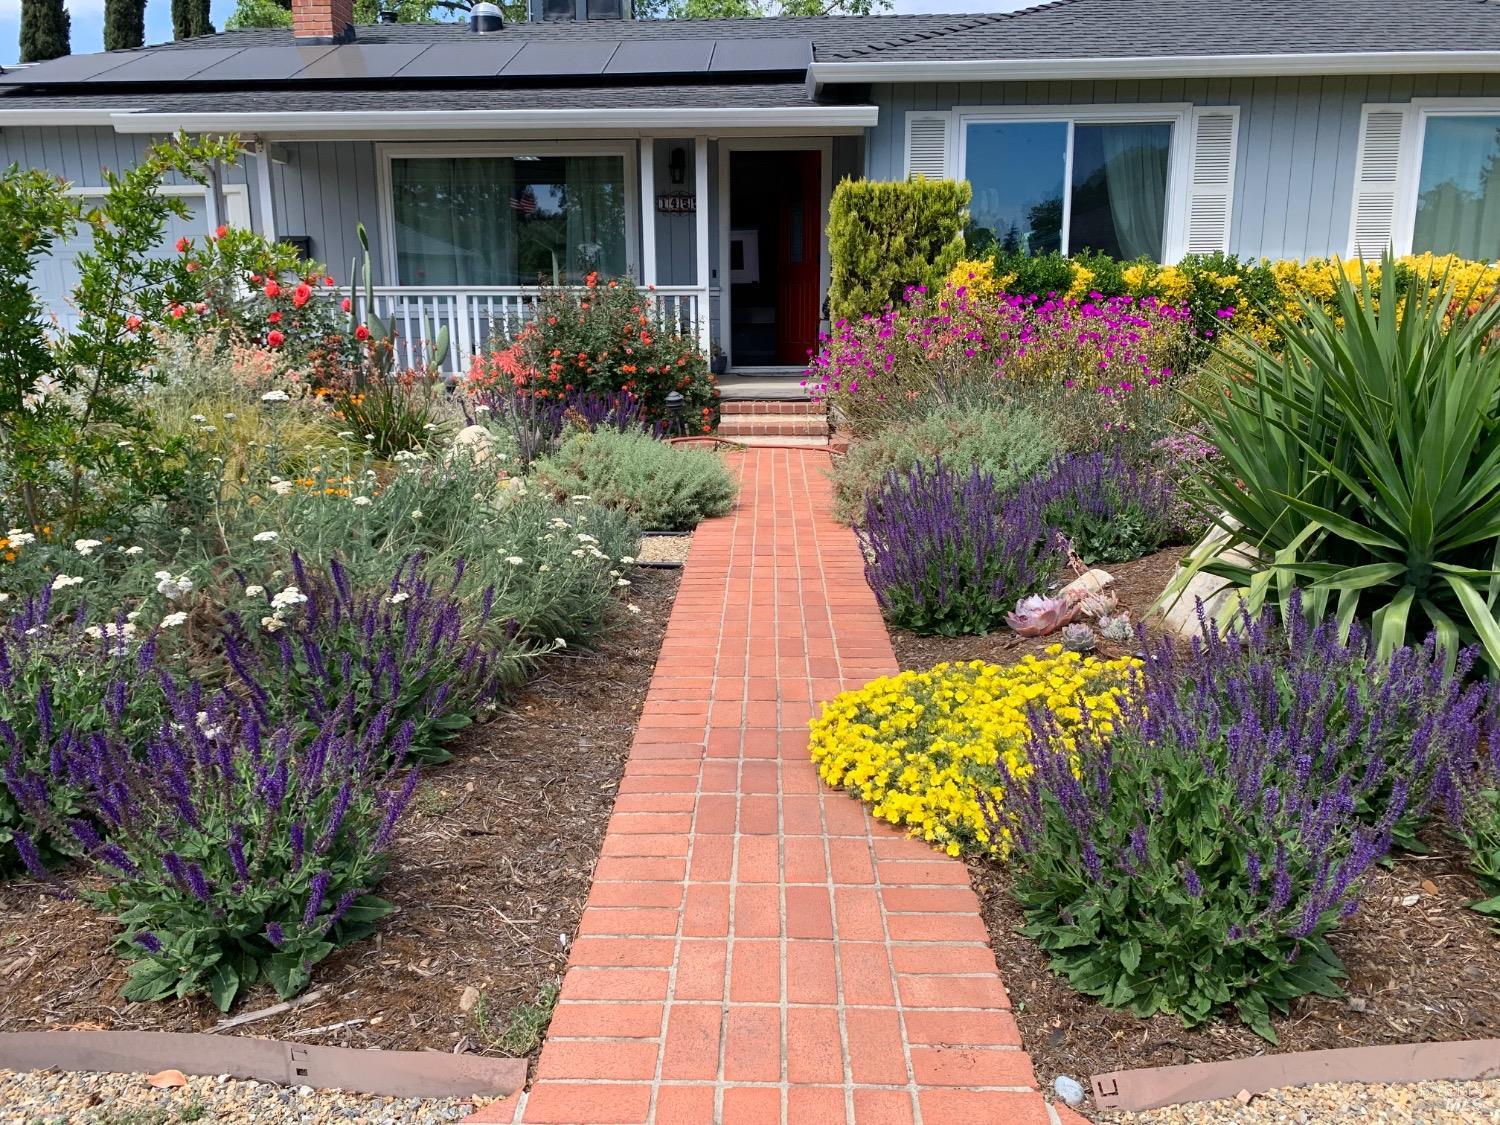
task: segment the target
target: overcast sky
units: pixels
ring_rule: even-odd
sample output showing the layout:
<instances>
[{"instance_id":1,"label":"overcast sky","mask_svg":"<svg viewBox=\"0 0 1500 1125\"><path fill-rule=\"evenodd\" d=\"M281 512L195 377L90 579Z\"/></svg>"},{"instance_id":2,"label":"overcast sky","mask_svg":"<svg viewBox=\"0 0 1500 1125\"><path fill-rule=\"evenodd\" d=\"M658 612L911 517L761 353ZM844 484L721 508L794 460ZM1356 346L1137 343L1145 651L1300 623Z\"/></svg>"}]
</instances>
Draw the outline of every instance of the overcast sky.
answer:
<instances>
[{"instance_id":1,"label":"overcast sky","mask_svg":"<svg viewBox=\"0 0 1500 1125\"><path fill-rule=\"evenodd\" d=\"M74 53L87 53L102 50L102 22L103 0L65 0L72 17L71 45ZM894 0L893 10L899 12L1006 11L1021 7L1035 0ZM0 59L12 61L18 57L18 23L20 0L0 0ZM146 12L146 43L162 42L171 38L170 0L148 0ZM235 8L235 0L212 0L212 18L217 28Z\"/></svg>"}]
</instances>

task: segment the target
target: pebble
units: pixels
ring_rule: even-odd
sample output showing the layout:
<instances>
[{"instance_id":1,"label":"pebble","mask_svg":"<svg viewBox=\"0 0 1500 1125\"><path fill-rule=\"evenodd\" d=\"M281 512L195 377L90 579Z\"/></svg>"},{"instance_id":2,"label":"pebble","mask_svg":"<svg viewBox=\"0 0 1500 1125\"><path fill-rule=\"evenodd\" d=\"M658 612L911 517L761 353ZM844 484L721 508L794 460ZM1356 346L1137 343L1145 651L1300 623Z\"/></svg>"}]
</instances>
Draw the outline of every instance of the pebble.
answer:
<instances>
[{"instance_id":1,"label":"pebble","mask_svg":"<svg viewBox=\"0 0 1500 1125\"><path fill-rule=\"evenodd\" d=\"M680 563L686 561L692 540L692 535L647 535L642 538L636 557L637 562L648 563Z\"/></svg>"},{"instance_id":2,"label":"pebble","mask_svg":"<svg viewBox=\"0 0 1500 1125\"><path fill-rule=\"evenodd\" d=\"M1271 1091L1254 1096L1246 1105L1234 1099L1171 1106L1142 1112L1098 1111L1094 1119L1097 1125L1323 1125L1342 1123L1377 1125L1500 1125L1500 1080L1466 1082L1434 1081L1405 1084L1330 1083Z\"/></svg>"},{"instance_id":3,"label":"pebble","mask_svg":"<svg viewBox=\"0 0 1500 1125\"><path fill-rule=\"evenodd\" d=\"M333 1090L321 1091L305 1086L290 1088L272 1083L234 1080L225 1076L189 1076L187 1085L170 1089L153 1089L140 1074L44 1071L13 1072L0 1069L0 1125L174 1125L191 1122L222 1125L435 1125L460 1121L475 1109L470 1098L428 1099L381 1097Z\"/></svg>"}]
</instances>

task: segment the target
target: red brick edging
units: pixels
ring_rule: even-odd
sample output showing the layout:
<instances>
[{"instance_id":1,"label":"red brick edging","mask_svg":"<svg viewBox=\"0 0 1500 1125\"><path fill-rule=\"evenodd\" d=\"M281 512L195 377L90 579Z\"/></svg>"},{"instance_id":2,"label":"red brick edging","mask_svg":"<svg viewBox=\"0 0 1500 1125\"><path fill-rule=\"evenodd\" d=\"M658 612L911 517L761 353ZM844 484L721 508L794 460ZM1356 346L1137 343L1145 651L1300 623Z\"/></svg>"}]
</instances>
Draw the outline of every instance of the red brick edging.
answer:
<instances>
[{"instance_id":1,"label":"red brick edging","mask_svg":"<svg viewBox=\"0 0 1500 1125\"><path fill-rule=\"evenodd\" d=\"M671 1125L1049 1125L1050 1117L1018 1035L964 866L870 818L851 797L822 788L807 754L807 724L815 703L897 669L852 533L830 520L825 451L758 448L735 456L743 491L735 513L699 527L648 695L533 1086L523 1100L493 1107L472 1119L567 1125Z\"/></svg>"}]
</instances>

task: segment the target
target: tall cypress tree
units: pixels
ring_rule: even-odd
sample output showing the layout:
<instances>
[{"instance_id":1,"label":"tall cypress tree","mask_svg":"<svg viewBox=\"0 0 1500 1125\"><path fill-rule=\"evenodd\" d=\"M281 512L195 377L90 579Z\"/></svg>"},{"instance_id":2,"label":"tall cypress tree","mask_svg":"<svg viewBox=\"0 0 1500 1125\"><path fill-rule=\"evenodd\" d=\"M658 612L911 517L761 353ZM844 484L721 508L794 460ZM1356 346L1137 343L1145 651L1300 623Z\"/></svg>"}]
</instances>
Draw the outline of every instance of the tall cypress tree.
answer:
<instances>
[{"instance_id":1,"label":"tall cypress tree","mask_svg":"<svg viewBox=\"0 0 1500 1125\"><path fill-rule=\"evenodd\" d=\"M174 39L182 39L205 35L214 34L214 29L210 19L210 0L172 0L171 10Z\"/></svg>"},{"instance_id":2,"label":"tall cypress tree","mask_svg":"<svg viewBox=\"0 0 1500 1125\"><path fill-rule=\"evenodd\" d=\"M103 30L103 44L106 50L130 49L142 46L144 41L144 26L145 0L105 0Z\"/></svg>"},{"instance_id":3,"label":"tall cypress tree","mask_svg":"<svg viewBox=\"0 0 1500 1125\"><path fill-rule=\"evenodd\" d=\"M70 18L62 0L22 0L20 27L20 56L22 62L39 62L69 54Z\"/></svg>"}]
</instances>

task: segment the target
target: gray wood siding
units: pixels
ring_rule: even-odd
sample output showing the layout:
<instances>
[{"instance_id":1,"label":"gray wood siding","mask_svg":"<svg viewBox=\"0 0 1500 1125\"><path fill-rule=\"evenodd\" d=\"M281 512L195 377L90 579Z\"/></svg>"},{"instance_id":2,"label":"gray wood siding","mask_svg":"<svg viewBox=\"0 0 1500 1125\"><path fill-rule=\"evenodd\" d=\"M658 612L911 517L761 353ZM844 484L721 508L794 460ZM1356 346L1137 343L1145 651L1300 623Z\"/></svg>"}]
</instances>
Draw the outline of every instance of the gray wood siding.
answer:
<instances>
[{"instance_id":1,"label":"gray wood siding","mask_svg":"<svg viewBox=\"0 0 1500 1125\"><path fill-rule=\"evenodd\" d=\"M286 163L272 163L272 191L277 235L308 235L312 240L312 258L323 263L341 283L349 277L350 265L361 257L356 228L363 221L370 245L374 283L385 284L383 254L383 216L379 198L375 143L367 141L322 141L279 144L277 154L286 156Z\"/></svg>"},{"instance_id":2,"label":"gray wood siding","mask_svg":"<svg viewBox=\"0 0 1500 1125\"><path fill-rule=\"evenodd\" d=\"M1188 101L1196 105L1237 105L1241 109L1236 181L1231 232L1231 251L1239 255L1296 258L1344 254L1347 245L1361 109L1365 102L1401 102L1415 97L1500 96L1500 74L1427 76L1358 76L1112 81L916 84L871 87L871 99L880 109L880 121L866 143L865 175L879 179L899 179L904 173L905 112L912 110L945 110L954 106L1055 105Z\"/></svg>"}]
</instances>

